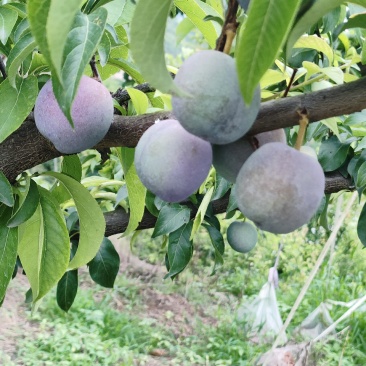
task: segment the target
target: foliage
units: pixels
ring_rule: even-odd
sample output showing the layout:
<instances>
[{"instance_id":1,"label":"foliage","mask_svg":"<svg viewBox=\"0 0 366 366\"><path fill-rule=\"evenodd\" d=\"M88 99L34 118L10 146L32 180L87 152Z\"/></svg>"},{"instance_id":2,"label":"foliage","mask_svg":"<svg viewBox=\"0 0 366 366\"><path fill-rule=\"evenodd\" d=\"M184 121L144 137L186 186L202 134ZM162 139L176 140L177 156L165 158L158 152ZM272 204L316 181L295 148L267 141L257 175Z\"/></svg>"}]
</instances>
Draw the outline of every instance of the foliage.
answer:
<instances>
[{"instance_id":1,"label":"foliage","mask_svg":"<svg viewBox=\"0 0 366 366\"><path fill-rule=\"evenodd\" d=\"M100 284L113 287L120 258L103 237L106 230L105 211L127 210L131 219L127 227L127 234L134 233L147 214L157 218L152 237L160 236L168 277L176 277L200 256L210 269L210 274L215 275L225 267L225 224L217 220L212 202L229 196L232 186L212 169L204 183L184 204L168 204L144 189L135 172L133 148L117 147L107 152L88 150L71 157L63 156L61 166L56 162L27 170L13 180L0 171L0 239L0 251L5 254L0 257L0 302L3 301L12 272L22 264L31 285L33 305L57 285L59 305L66 311L70 308L78 288L77 268L88 264L91 278ZM64 1L50 0L2 1L0 7L0 142L4 144L18 132L26 119L30 118L39 89L51 78L58 103L72 126L71 107L82 75L99 76L105 85L129 86L127 98L119 104L115 93L116 113L128 117L171 110L171 95L182 95L171 77L181 63L181 55L176 56L175 65L167 65L163 45L169 36L165 32L166 26L176 25L177 39L182 42L193 34L199 40L190 48L201 49L214 49L220 36L230 2L193 0L185 1L176 0L152 1L112 0ZM267 0L252 0L247 12L245 0L236 15L237 38L227 52L234 56L244 100L250 101L260 80L262 101L277 99L283 96L292 96L355 81L363 76L366 59L364 19L365 1L293 1L289 7L287 1L278 1L275 9L267 9ZM324 172L340 173L354 183L361 196L365 187L365 148L366 144L365 111L344 115L312 123L307 130L305 142L315 148ZM361 212L357 230L362 244L366 245L365 209ZM315 231L322 225L327 232L327 204L316 218ZM293 146L299 132L297 126L287 129L288 143ZM200 246L199 230L208 231L211 243ZM145 82L152 83L152 87L145 93L132 87ZM236 207L232 195L226 218L233 217ZM125 75L122 81L117 78L121 72ZM176 220L177 211L184 219ZM232 292L238 294L241 290L236 287ZM311 257L315 253L301 253ZM102 272L100 262L106 266Z\"/></svg>"}]
</instances>

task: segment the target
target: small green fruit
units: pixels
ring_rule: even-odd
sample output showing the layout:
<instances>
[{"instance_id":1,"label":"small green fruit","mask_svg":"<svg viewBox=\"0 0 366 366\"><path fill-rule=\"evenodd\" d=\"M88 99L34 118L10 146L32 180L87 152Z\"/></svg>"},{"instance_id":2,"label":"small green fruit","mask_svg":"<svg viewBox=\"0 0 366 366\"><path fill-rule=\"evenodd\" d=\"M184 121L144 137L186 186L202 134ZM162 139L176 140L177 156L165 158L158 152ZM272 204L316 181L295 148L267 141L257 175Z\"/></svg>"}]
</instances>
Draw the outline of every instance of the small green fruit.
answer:
<instances>
[{"instance_id":1,"label":"small green fruit","mask_svg":"<svg viewBox=\"0 0 366 366\"><path fill-rule=\"evenodd\" d=\"M255 246L257 242L258 236L256 228L251 224L247 222L232 222L228 228L227 233L227 240L232 249L238 252L242 253L246 253L252 250Z\"/></svg>"}]
</instances>

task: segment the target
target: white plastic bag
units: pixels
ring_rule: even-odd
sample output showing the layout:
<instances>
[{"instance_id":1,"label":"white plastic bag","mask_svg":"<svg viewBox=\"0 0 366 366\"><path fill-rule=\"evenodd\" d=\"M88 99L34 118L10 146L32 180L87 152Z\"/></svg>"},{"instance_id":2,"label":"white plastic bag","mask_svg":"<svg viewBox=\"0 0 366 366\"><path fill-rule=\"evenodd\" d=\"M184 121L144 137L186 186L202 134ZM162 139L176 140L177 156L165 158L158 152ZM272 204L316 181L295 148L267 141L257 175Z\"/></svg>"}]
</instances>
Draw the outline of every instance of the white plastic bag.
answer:
<instances>
[{"instance_id":1,"label":"white plastic bag","mask_svg":"<svg viewBox=\"0 0 366 366\"><path fill-rule=\"evenodd\" d=\"M245 321L248 332L251 340L259 343L266 342L272 342L274 338L279 332L283 325L282 319L279 312L276 296L275 289L278 284L278 276L277 271L273 266L270 270L269 275L268 282L264 285L255 299L248 303L245 302L239 307L237 315L239 320ZM280 343L282 344L287 342L287 337L284 333Z\"/></svg>"}]
</instances>

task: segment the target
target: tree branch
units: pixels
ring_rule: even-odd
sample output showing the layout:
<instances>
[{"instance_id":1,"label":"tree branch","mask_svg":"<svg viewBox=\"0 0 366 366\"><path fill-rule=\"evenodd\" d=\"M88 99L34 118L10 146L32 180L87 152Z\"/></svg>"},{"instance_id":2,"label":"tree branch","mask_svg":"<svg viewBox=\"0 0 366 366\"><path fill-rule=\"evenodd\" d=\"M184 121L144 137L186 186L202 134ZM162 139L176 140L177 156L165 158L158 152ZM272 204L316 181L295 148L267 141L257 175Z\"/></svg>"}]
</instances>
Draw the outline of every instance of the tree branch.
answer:
<instances>
[{"instance_id":1,"label":"tree branch","mask_svg":"<svg viewBox=\"0 0 366 366\"><path fill-rule=\"evenodd\" d=\"M105 237L106 236L122 233L126 230L129 220L129 214L125 212L121 207L113 211L105 213L106 225ZM353 190L354 188L350 179L347 179L338 173L326 174L326 186L325 193L334 193L343 190ZM226 212L229 200L229 194L226 194L223 198L213 201L212 202L212 210L215 215ZM155 217L146 210L137 230L152 228L155 226L157 218ZM190 202L183 203L191 209L191 218L194 218L197 212L198 208Z\"/></svg>"},{"instance_id":2,"label":"tree branch","mask_svg":"<svg viewBox=\"0 0 366 366\"><path fill-rule=\"evenodd\" d=\"M307 111L310 123L327 118L356 112L366 108L366 77L351 83L307 94L262 103L259 114L253 126L249 132L251 135L270 130L297 125L299 120L298 111ZM13 184L18 174L24 171L61 155L50 142L40 135L33 121L30 117L20 128L0 144L0 169ZM155 113L128 117L115 115L113 123L105 138L95 147L99 149L120 146L135 147L143 132L158 119L173 118L172 112L164 112Z\"/></svg>"},{"instance_id":3,"label":"tree branch","mask_svg":"<svg viewBox=\"0 0 366 366\"><path fill-rule=\"evenodd\" d=\"M116 92L112 94L112 97L117 100L117 102L121 105L125 104L125 103L131 99L127 90L121 88L116 91ZM144 83L136 86L134 88L146 94L147 93L154 92L157 90L148 83Z\"/></svg>"},{"instance_id":4,"label":"tree branch","mask_svg":"<svg viewBox=\"0 0 366 366\"><path fill-rule=\"evenodd\" d=\"M223 52L225 50L225 46L227 42L227 32L231 32L235 34L239 24L237 21L236 17L238 9L239 4L238 6L237 0L229 0L228 8L224 24L222 28L222 31L219 37L216 42L216 50ZM229 49L231 45L231 43L230 42ZM227 53L229 53L230 49L229 50Z\"/></svg>"}]
</instances>

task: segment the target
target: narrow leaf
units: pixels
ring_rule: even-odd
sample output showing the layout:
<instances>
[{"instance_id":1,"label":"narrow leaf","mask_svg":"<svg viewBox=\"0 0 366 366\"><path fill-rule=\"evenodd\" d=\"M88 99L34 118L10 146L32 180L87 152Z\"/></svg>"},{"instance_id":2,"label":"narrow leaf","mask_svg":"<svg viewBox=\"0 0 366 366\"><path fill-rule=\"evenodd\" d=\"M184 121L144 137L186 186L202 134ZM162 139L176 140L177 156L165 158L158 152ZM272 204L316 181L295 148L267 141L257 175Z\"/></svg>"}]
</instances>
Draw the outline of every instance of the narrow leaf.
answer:
<instances>
[{"instance_id":1,"label":"narrow leaf","mask_svg":"<svg viewBox=\"0 0 366 366\"><path fill-rule=\"evenodd\" d=\"M223 257L225 248L224 240L222 235L218 229L212 226L204 224L203 226L206 228L209 234L215 253L215 264L212 272L211 275L215 274L216 270L220 266L224 263Z\"/></svg>"},{"instance_id":2,"label":"narrow leaf","mask_svg":"<svg viewBox=\"0 0 366 366\"><path fill-rule=\"evenodd\" d=\"M57 203L49 192L43 188L38 187L40 195L40 204L32 217L25 223L21 227L23 234L19 244L18 253L28 279L31 285L33 298L34 303L48 293L54 285L56 285L65 272L69 262L70 250L69 237L64 217Z\"/></svg>"},{"instance_id":3,"label":"narrow leaf","mask_svg":"<svg viewBox=\"0 0 366 366\"><path fill-rule=\"evenodd\" d=\"M165 277L174 277L184 269L192 258L193 250L193 244L190 238L191 231L193 226L192 221L190 221L177 230L173 232L169 235L168 250L167 254L169 266L169 272Z\"/></svg>"},{"instance_id":4,"label":"narrow leaf","mask_svg":"<svg viewBox=\"0 0 366 366\"><path fill-rule=\"evenodd\" d=\"M18 228L9 228L5 225L12 214L13 209L8 207L1 210L0 213L0 274L0 302L4 299L5 293L8 285L11 279L13 274L14 268L16 264L18 241Z\"/></svg>"},{"instance_id":5,"label":"narrow leaf","mask_svg":"<svg viewBox=\"0 0 366 366\"><path fill-rule=\"evenodd\" d=\"M61 1L51 1L46 24L46 39L48 46L50 57L54 70L57 74L59 79L62 79L61 72L62 74L62 69L63 53L69 31L71 30L75 17L78 12L83 1L81 0L65 0Z\"/></svg>"},{"instance_id":6,"label":"narrow leaf","mask_svg":"<svg viewBox=\"0 0 366 366\"><path fill-rule=\"evenodd\" d=\"M52 76L52 83L55 96L63 112L72 125L71 110L71 105L76 94L79 83L86 67L96 50L98 44L101 38L105 28L107 16L107 11L102 7L91 14L87 15L80 12L76 15L75 20L69 33L66 41L63 55L64 59L62 67L62 76L60 80L54 73Z\"/></svg>"},{"instance_id":7,"label":"narrow leaf","mask_svg":"<svg viewBox=\"0 0 366 366\"><path fill-rule=\"evenodd\" d=\"M7 224L8 227L14 227L18 226L22 224L32 217L36 210L39 204L40 200L39 194L38 187L34 180L31 179L30 182L29 189L27 193L26 197L21 205L11 218L9 220Z\"/></svg>"},{"instance_id":8,"label":"narrow leaf","mask_svg":"<svg viewBox=\"0 0 366 366\"><path fill-rule=\"evenodd\" d=\"M358 220L357 229L358 236L360 240L364 247L366 247L366 204L365 204L362 209L361 213Z\"/></svg>"},{"instance_id":9,"label":"narrow leaf","mask_svg":"<svg viewBox=\"0 0 366 366\"><path fill-rule=\"evenodd\" d=\"M8 76L10 84L13 88L16 88L16 78L18 74L18 70L22 63L29 54L34 50L36 43L33 36L29 32L19 39L19 40L14 46L9 54L7 62Z\"/></svg>"},{"instance_id":10,"label":"narrow leaf","mask_svg":"<svg viewBox=\"0 0 366 366\"><path fill-rule=\"evenodd\" d=\"M340 167L345 161L350 147L350 142L346 143L341 143L336 136L332 136L327 140L322 142L320 146L318 157L319 157L319 162L322 166L325 172L333 171Z\"/></svg>"},{"instance_id":11,"label":"narrow leaf","mask_svg":"<svg viewBox=\"0 0 366 366\"><path fill-rule=\"evenodd\" d=\"M87 264L90 260L94 258L98 251L104 236L105 228L105 220L102 212L98 204L83 185L74 179L66 175L55 172L48 172L43 174L57 178L62 184L63 184L74 200L76 208L78 212L80 224L80 233L78 249L75 255L69 264L69 269L74 269L83 265Z\"/></svg>"},{"instance_id":12,"label":"narrow leaf","mask_svg":"<svg viewBox=\"0 0 366 366\"><path fill-rule=\"evenodd\" d=\"M97 254L88 265L91 278L98 284L104 287L113 288L115 280L119 270L120 264L120 259L119 255L114 246L110 240L106 238L104 238L99 250Z\"/></svg>"},{"instance_id":13,"label":"narrow leaf","mask_svg":"<svg viewBox=\"0 0 366 366\"><path fill-rule=\"evenodd\" d=\"M47 34L46 30L49 11L51 4L51 0L28 0L28 16L30 28L32 33L36 40L38 45L48 64L52 67L52 60L47 39Z\"/></svg>"},{"instance_id":14,"label":"narrow leaf","mask_svg":"<svg viewBox=\"0 0 366 366\"><path fill-rule=\"evenodd\" d=\"M212 197L214 191L214 187L211 187L207 193L205 195L199 207L194 220L190 240L192 240L195 234L198 230L202 223L206 213L207 209Z\"/></svg>"},{"instance_id":15,"label":"narrow leaf","mask_svg":"<svg viewBox=\"0 0 366 366\"><path fill-rule=\"evenodd\" d=\"M185 13L188 18L199 30L203 35L205 39L211 48L214 49L216 45L216 41L219 36L220 28L214 21L205 20L206 17L210 16L214 18L222 19L219 13L213 8L207 4L201 1L193 0L174 0L174 4L183 12Z\"/></svg>"},{"instance_id":16,"label":"narrow leaf","mask_svg":"<svg viewBox=\"0 0 366 366\"><path fill-rule=\"evenodd\" d=\"M358 14L353 16L348 19L348 22L344 23L343 28L342 26L342 31L346 29L355 28L366 28L366 14L364 13L360 14Z\"/></svg>"},{"instance_id":17,"label":"narrow leaf","mask_svg":"<svg viewBox=\"0 0 366 366\"><path fill-rule=\"evenodd\" d=\"M252 100L256 88L260 80L264 74L273 64L279 51L289 32L299 6L301 0L295 0L291 1L285 0L251 0L248 12L248 17L242 37L240 38L236 53L236 62L241 90L245 101L249 104Z\"/></svg>"},{"instance_id":18,"label":"narrow leaf","mask_svg":"<svg viewBox=\"0 0 366 366\"><path fill-rule=\"evenodd\" d=\"M286 46L287 54L287 58L289 58L293 47L296 42L300 37L302 35L307 32L309 28L325 15L342 4L345 0L331 0L333 1L325 0L317 0L312 5L297 22L294 26L288 38Z\"/></svg>"},{"instance_id":19,"label":"narrow leaf","mask_svg":"<svg viewBox=\"0 0 366 366\"><path fill-rule=\"evenodd\" d=\"M128 225L124 233L124 237L125 236L136 230L143 216L145 208L145 199L147 190L141 182L136 172L135 166L133 162L134 158L134 149L128 148L120 148L118 154L120 158L122 164L128 195L130 212L130 216Z\"/></svg>"},{"instance_id":20,"label":"narrow leaf","mask_svg":"<svg viewBox=\"0 0 366 366\"><path fill-rule=\"evenodd\" d=\"M166 24L173 0L161 0L157 2L156 0L142 0L137 3L131 25L131 39L130 48L135 62L138 66L144 78L150 82L154 87L165 93L173 93L180 94L179 90L175 84L167 69L165 61L164 44L164 39Z\"/></svg>"},{"instance_id":21,"label":"narrow leaf","mask_svg":"<svg viewBox=\"0 0 366 366\"><path fill-rule=\"evenodd\" d=\"M158 218L152 236L154 238L161 235L168 234L178 229L182 226L188 223L190 219L190 209L186 207L182 206L178 204L167 204L160 210Z\"/></svg>"},{"instance_id":22,"label":"narrow leaf","mask_svg":"<svg viewBox=\"0 0 366 366\"><path fill-rule=\"evenodd\" d=\"M67 271L62 277L58 283L57 288L56 297L58 305L63 311L68 312L73 303L77 293L78 287L78 269L75 270Z\"/></svg>"},{"instance_id":23,"label":"narrow leaf","mask_svg":"<svg viewBox=\"0 0 366 366\"><path fill-rule=\"evenodd\" d=\"M4 203L5 205L10 207L14 205L14 199L11 185L5 175L0 171L0 203Z\"/></svg>"},{"instance_id":24,"label":"narrow leaf","mask_svg":"<svg viewBox=\"0 0 366 366\"><path fill-rule=\"evenodd\" d=\"M82 165L78 156L79 155L68 155L63 157L62 164L62 173L63 173L71 177L80 182L82 177Z\"/></svg>"},{"instance_id":25,"label":"narrow leaf","mask_svg":"<svg viewBox=\"0 0 366 366\"><path fill-rule=\"evenodd\" d=\"M142 92L136 89L132 88L126 88L127 91L132 101L132 102L137 114L140 115L146 113L147 109L148 109L149 101L148 97Z\"/></svg>"},{"instance_id":26,"label":"narrow leaf","mask_svg":"<svg viewBox=\"0 0 366 366\"><path fill-rule=\"evenodd\" d=\"M15 11L11 9L9 9L3 6L0 6L0 42L5 45L16 23L18 17L18 13Z\"/></svg>"},{"instance_id":27,"label":"narrow leaf","mask_svg":"<svg viewBox=\"0 0 366 366\"><path fill-rule=\"evenodd\" d=\"M295 44L293 47L296 48L308 48L317 50L318 52L322 52L328 59L331 64L333 61L333 50L325 40L315 35L311 35L309 36L304 36L299 39Z\"/></svg>"},{"instance_id":28,"label":"narrow leaf","mask_svg":"<svg viewBox=\"0 0 366 366\"><path fill-rule=\"evenodd\" d=\"M366 162L362 163L358 170L357 175L356 187L358 188L362 188L362 187L366 186Z\"/></svg>"},{"instance_id":29,"label":"narrow leaf","mask_svg":"<svg viewBox=\"0 0 366 366\"><path fill-rule=\"evenodd\" d=\"M38 85L36 77L30 76L25 79L17 78L16 83L16 90L11 86L9 80L7 79L1 83L0 88L0 143L12 133L17 130L32 110L33 107L38 94Z\"/></svg>"}]
</instances>

